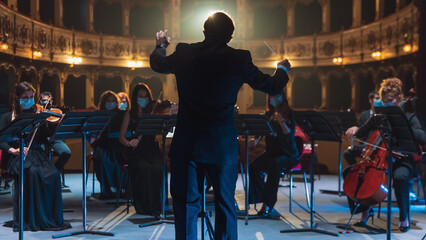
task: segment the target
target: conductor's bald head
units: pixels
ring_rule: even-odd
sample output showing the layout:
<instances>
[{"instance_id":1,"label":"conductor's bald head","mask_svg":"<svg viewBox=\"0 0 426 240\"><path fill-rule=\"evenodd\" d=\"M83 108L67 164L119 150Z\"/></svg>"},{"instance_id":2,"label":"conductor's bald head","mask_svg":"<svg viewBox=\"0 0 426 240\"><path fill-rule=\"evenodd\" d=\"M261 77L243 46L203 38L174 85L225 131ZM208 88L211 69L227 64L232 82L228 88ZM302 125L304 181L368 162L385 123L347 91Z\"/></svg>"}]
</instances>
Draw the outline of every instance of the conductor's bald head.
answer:
<instances>
[{"instance_id":1,"label":"conductor's bald head","mask_svg":"<svg viewBox=\"0 0 426 240\"><path fill-rule=\"evenodd\" d=\"M232 39L232 37L235 27L234 28L234 23L232 19L229 15L224 12L218 11L208 17L207 19L204 23L204 30L205 38L208 39L212 39L216 41L227 43Z\"/></svg>"}]
</instances>

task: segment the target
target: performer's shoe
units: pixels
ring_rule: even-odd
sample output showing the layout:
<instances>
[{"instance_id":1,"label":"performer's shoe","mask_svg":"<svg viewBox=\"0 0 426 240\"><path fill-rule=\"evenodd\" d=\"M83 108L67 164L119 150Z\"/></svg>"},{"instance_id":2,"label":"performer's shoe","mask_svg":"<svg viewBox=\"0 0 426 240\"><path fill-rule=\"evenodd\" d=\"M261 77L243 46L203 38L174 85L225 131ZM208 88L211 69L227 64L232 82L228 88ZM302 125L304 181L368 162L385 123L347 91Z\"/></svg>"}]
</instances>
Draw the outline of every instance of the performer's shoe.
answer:
<instances>
[{"instance_id":1,"label":"performer's shoe","mask_svg":"<svg viewBox=\"0 0 426 240\"><path fill-rule=\"evenodd\" d=\"M400 222L399 230L402 232L406 232L410 230L410 223L408 222L408 218L406 221ZM405 225L407 226L402 226Z\"/></svg>"},{"instance_id":2,"label":"performer's shoe","mask_svg":"<svg viewBox=\"0 0 426 240\"><path fill-rule=\"evenodd\" d=\"M259 216L266 217L270 217L272 212L273 208L271 208L268 206L267 206L263 209L262 207L262 211L261 209L257 214Z\"/></svg>"},{"instance_id":3,"label":"performer's shoe","mask_svg":"<svg viewBox=\"0 0 426 240\"><path fill-rule=\"evenodd\" d=\"M364 227L367 226L368 219L371 217L372 217L372 224L374 224L374 210L372 208L368 208L370 209L366 211L368 213L363 213L363 216L360 221L354 224L354 226L360 226Z\"/></svg>"}]
</instances>

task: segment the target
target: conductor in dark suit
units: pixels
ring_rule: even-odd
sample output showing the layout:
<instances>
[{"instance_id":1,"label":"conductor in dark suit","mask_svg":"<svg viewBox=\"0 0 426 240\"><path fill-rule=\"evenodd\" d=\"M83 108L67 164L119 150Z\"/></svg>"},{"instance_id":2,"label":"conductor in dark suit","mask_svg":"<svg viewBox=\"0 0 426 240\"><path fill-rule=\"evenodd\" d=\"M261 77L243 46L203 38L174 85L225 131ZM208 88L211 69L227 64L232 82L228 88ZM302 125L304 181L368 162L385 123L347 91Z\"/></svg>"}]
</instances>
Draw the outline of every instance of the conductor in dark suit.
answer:
<instances>
[{"instance_id":1,"label":"conductor in dark suit","mask_svg":"<svg viewBox=\"0 0 426 240\"><path fill-rule=\"evenodd\" d=\"M236 128L234 123L233 112L239 90L245 82L253 88L272 95L279 94L288 81L287 71L291 68L290 64L286 59L280 62L273 76L262 73L252 62L251 56L248 51L231 48L227 44L232 38L234 27L233 21L226 13L217 12L207 18L204 24L204 41L192 44L180 43L176 46L175 52L166 57L166 49L170 42L167 31L161 31L157 33L157 45L150 57L151 68L156 72L175 74L179 99L179 111L177 117L177 123L170 151L171 183L171 192L173 199L173 206L175 217L175 229L176 239L197 239L197 217L200 211L200 202L201 196L198 189L197 176L201 170L205 171L211 178L215 194L215 239L237 239L237 220L234 202L234 194L237 177L237 157L238 153Z\"/></svg>"},{"instance_id":2,"label":"conductor in dark suit","mask_svg":"<svg viewBox=\"0 0 426 240\"><path fill-rule=\"evenodd\" d=\"M368 96L370 105L370 109L361 112L360 117L357 122L357 127L360 127L370 119L374 114L374 101L380 99L380 94L376 91L371 91ZM350 146L349 148L345 150L343 154L345 159L349 165L352 165L356 163L356 157L360 157L364 148L367 146L364 142L354 146ZM360 140L367 141L368 141L368 139L371 133L370 133L365 137Z\"/></svg>"}]
</instances>

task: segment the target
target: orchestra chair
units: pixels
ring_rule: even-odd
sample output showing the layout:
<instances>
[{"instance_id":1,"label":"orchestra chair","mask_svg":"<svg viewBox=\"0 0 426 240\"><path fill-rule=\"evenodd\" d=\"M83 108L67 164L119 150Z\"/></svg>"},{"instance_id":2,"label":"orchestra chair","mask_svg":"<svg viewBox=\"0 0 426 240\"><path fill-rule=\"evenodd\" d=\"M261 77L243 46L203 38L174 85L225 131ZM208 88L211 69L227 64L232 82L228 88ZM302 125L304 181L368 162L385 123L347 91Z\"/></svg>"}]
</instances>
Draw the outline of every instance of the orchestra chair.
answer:
<instances>
[{"instance_id":1,"label":"orchestra chair","mask_svg":"<svg viewBox=\"0 0 426 240\"><path fill-rule=\"evenodd\" d=\"M283 176L288 175L289 175L289 182L290 180L289 187L289 210L291 214L292 212L293 192L293 174L303 174L304 178L304 182L305 192L307 203L308 208L310 208L310 203L309 192L307 184L307 179L305 171L304 172L300 163L295 166L289 169L284 169L282 172ZM297 148L299 152L299 160L303 155L304 153L303 140L301 137L297 136L295 138Z\"/></svg>"},{"instance_id":2,"label":"orchestra chair","mask_svg":"<svg viewBox=\"0 0 426 240\"><path fill-rule=\"evenodd\" d=\"M2 154L2 150L0 150L0 187L2 182L4 183L4 187L3 188L4 190L8 190L10 187L9 182L13 179L12 177L8 175L3 172L7 165L7 158ZM5 193L0 193L0 195L10 193L8 192L3 192Z\"/></svg>"},{"instance_id":3,"label":"orchestra chair","mask_svg":"<svg viewBox=\"0 0 426 240\"><path fill-rule=\"evenodd\" d=\"M63 170L59 173L61 174L62 185L65 189L66 188L70 187L65 184L64 169L61 169ZM50 149L50 150L48 153L49 162L50 160L53 164L52 159L53 157L57 155L54 153L53 149Z\"/></svg>"},{"instance_id":4,"label":"orchestra chair","mask_svg":"<svg viewBox=\"0 0 426 240\"><path fill-rule=\"evenodd\" d=\"M129 168L128 164L124 164L121 169L121 177L119 187L117 190L117 195L116 199L115 206L118 207L119 201L121 194L121 190L123 186L124 185L125 185L126 197L126 208L127 214L129 214L130 200L130 181Z\"/></svg>"},{"instance_id":5,"label":"orchestra chair","mask_svg":"<svg viewBox=\"0 0 426 240\"><path fill-rule=\"evenodd\" d=\"M86 176L86 185L87 185L89 177L89 173L91 164L94 160L93 159L93 151L90 151L90 155L87 162L88 165L86 169L87 169ZM95 170L95 166L93 162L92 180L92 192L91 196L94 197L95 191L95 177L96 173ZM100 196L102 196L102 186L100 186ZM100 175L103 176L103 174ZM100 180L103 181L103 179ZM102 169L101 170L102 172Z\"/></svg>"}]
</instances>

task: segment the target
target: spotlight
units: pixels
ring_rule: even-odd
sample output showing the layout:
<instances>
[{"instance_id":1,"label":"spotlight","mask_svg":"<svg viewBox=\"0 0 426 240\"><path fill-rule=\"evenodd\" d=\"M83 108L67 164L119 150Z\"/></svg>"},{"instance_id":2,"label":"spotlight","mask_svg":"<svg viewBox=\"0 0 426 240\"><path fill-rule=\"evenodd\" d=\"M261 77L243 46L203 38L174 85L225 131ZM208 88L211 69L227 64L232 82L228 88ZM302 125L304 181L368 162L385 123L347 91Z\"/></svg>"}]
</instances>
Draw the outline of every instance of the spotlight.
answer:
<instances>
[{"instance_id":1,"label":"spotlight","mask_svg":"<svg viewBox=\"0 0 426 240\"><path fill-rule=\"evenodd\" d=\"M0 47L2 50L7 50L8 48L8 44L6 43L2 43Z\"/></svg>"},{"instance_id":2,"label":"spotlight","mask_svg":"<svg viewBox=\"0 0 426 240\"><path fill-rule=\"evenodd\" d=\"M74 65L74 64L78 64L82 63L82 58L80 57L74 56L70 56L69 58L68 56L68 61L71 65L72 68Z\"/></svg>"},{"instance_id":3,"label":"spotlight","mask_svg":"<svg viewBox=\"0 0 426 240\"><path fill-rule=\"evenodd\" d=\"M412 48L410 44L407 44L403 46L403 51L406 53L411 52Z\"/></svg>"},{"instance_id":4,"label":"spotlight","mask_svg":"<svg viewBox=\"0 0 426 240\"><path fill-rule=\"evenodd\" d=\"M143 66L143 62L142 61L130 60L127 63L127 65L128 67L133 69L135 68L139 68Z\"/></svg>"},{"instance_id":5,"label":"spotlight","mask_svg":"<svg viewBox=\"0 0 426 240\"><path fill-rule=\"evenodd\" d=\"M342 64L343 60L343 58L341 57L337 57L339 58L333 58L333 63L338 64Z\"/></svg>"},{"instance_id":6,"label":"spotlight","mask_svg":"<svg viewBox=\"0 0 426 240\"><path fill-rule=\"evenodd\" d=\"M39 51L33 51L33 55L34 57L38 57L38 58L42 57L42 53Z\"/></svg>"},{"instance_id":7,"label":"spotlight","mask_svg":"<svg viewBox=\"0 0 426 240\"><path fill-rule=\"evenodd\" d=\"M380 51L376 51L371 54L371 55L373 58L380 59L381 57L381 52Z\"/></svg>"}]
</instances>

